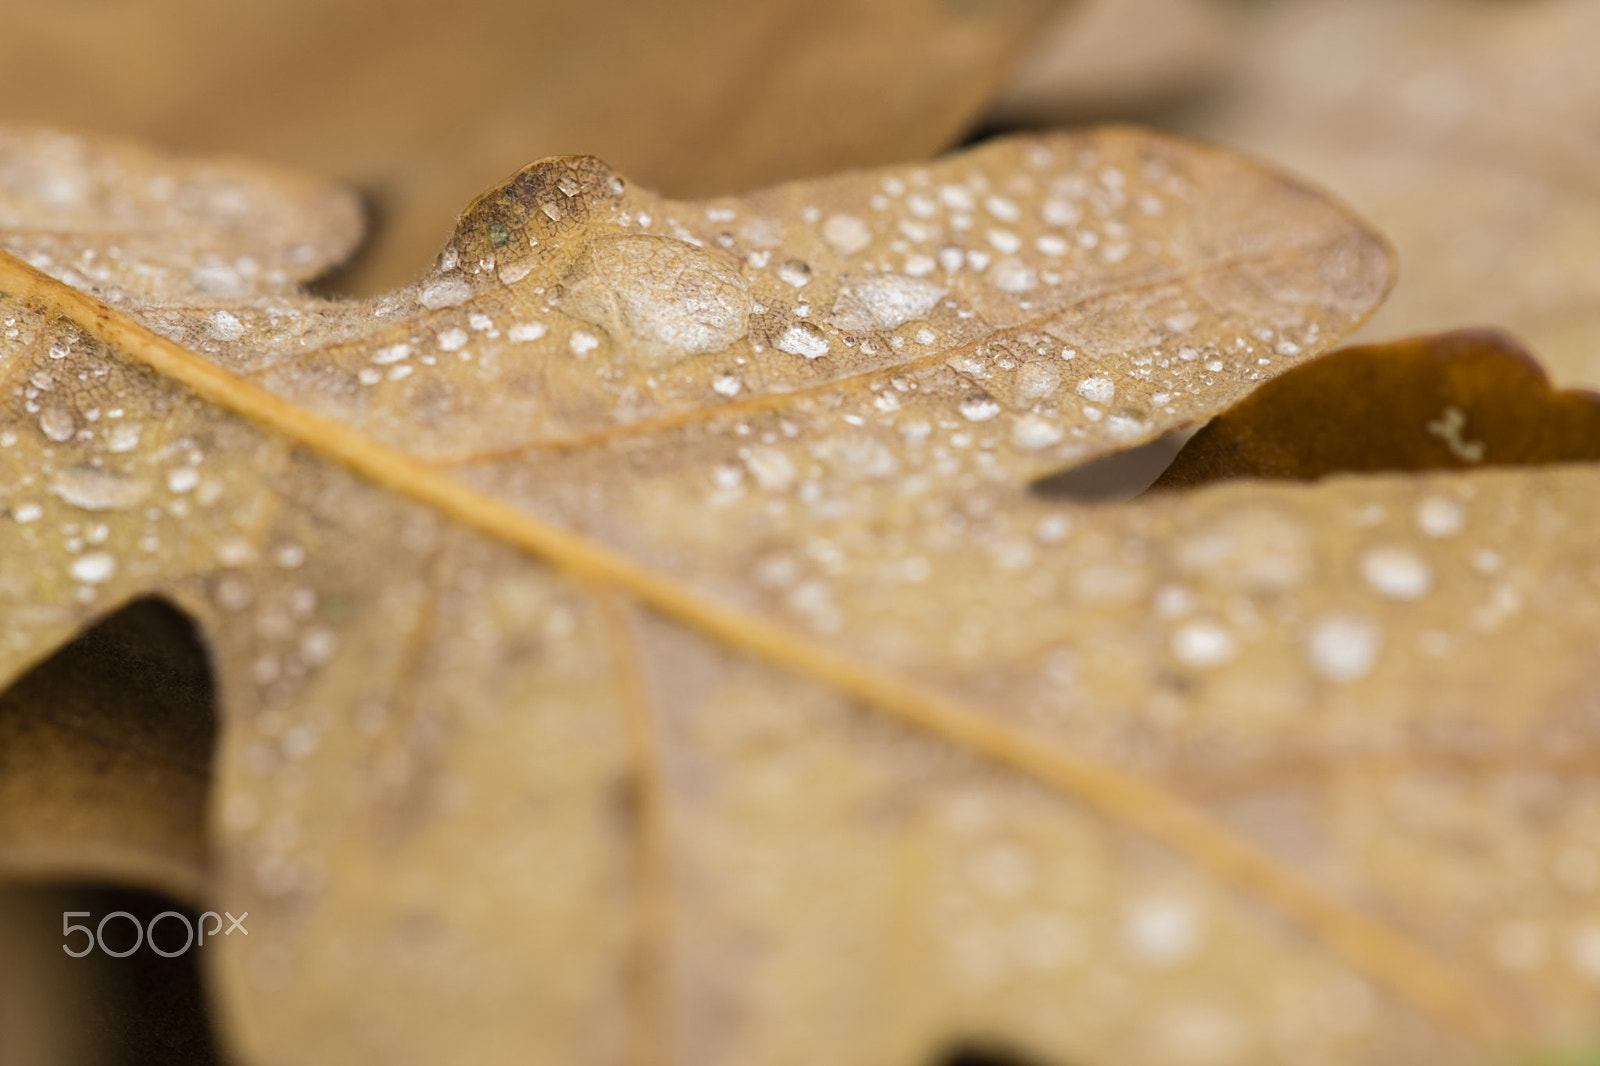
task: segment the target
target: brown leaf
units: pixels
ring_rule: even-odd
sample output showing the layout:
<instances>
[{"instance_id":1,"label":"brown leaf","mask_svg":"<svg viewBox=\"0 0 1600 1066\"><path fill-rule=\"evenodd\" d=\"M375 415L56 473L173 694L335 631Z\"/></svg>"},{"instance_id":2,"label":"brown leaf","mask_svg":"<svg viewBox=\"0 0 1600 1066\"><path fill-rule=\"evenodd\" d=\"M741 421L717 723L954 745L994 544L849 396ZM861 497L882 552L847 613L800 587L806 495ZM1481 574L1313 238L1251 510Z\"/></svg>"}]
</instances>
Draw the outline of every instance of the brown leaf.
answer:
<instances>
[{"instance_id":1,"label":"brown leaf","mask_svg":"<svg viewBox=\"0 0 1600 1066\"><path fill-rule=\"evenodd\" d=\"M855 174L692 205L638 191L590 159L545 160L473 203L436 269L419 284L368 303L140 301L113 277L90 297L4 258L7 408L1 417L0 678L12 679L122 602L159 595L193 617L215 664L221 720L211 827L211 896L253 922L208 960L236 1052L250 1062L918 1061L985 1037L1058 1062L1469 1061L1500 1042L1558 1039L1593 1018L1595 992L1593 655L1569 635L1600 613L1588 469L1222 488L1097 509L1036 498L1031 480L1209 416L1353 328L1384 293L1390 270L1382 241L1337 206L1259 164L1148 132L1107 130L998 143L930 165ZM1454 508L1455 529L1414 517Z\"/></svg>"},{"instance_id":2,"label":"brown leaf","mask_svg":"<svg viewBox=\"0 0 1600 1066\"><path fill-rule=\"evenodd\" d=\"M1334 473L1450 469L1600 460L1600 394L1576 390L1554 391L1537 361L1505 335L1488 331L1460 332L1341 350L1273 380L1198 431L1156 482L1156 488L1188 487L1229 478L1283 478L1314 480Z\"/></svg>"},{"instance_id":3,"label":"brown leaf","mask_svg":"<svg viewBox=\"0 0 1600 1066\"><path fill-rule=\"evenodd\" d=\"M571 3L482 0L448 5L426 0L154 0L84 4L26 0L8 5L0 57L0 115L9 120L104 130L183 148L245 152L341 179L371 192L382 224L345 286L371 293L415 278L445 240L461 203L535 157L578 151L602 155L637 179L680 195L712 195L846 167L926 157L954 142L990 96L1009 58L1055 5L1049 0L926 3L918 0L787 0L780 2Z\"/></svg>"}]
</instances>

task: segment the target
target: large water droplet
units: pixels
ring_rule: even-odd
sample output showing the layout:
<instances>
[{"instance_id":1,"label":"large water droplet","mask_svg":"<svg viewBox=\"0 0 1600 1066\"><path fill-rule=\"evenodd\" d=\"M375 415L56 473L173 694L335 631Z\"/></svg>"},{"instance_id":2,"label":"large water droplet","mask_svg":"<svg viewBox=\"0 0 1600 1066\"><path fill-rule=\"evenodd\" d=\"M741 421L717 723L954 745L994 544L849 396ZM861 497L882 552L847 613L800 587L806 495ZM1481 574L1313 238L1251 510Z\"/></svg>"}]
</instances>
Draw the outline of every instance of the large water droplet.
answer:
<instances>
[{"instance_id":1,"label":"large water droplet","mask_svg":"<svg viewBox=\"0 0 1600 1066\"><path fill-rule=\"evenodd\" d=\"M51 493L71 505L88 510L118 510L134 507L144 499L149 488L146 484L115 473L86 467L80 467L67 470L56 476L49 485Z\"/></svg>"},{"instance_id":2,"label":"large water droplet","mask_svg":"<svg viewBox=\"0 0 1600 1066\"><path fill-rule=\"evenodd\" d=\"M645 363L661 365L692 355L722 351L746 335L752 303L741 274L714 256L685 242L653 235L632 235L597 239L578 260L563 282L562 308L570 314L602 328Z\"/></svg>"}]
</instances>

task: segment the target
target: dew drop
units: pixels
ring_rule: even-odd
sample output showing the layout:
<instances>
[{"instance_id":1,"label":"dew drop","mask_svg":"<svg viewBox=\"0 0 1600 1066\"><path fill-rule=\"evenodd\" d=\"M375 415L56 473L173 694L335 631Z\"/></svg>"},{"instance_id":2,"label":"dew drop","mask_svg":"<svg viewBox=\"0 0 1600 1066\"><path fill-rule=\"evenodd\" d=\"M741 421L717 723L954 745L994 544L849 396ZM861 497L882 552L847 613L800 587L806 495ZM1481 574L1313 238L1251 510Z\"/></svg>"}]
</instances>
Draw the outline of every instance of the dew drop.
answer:
<instances>
[{"instance_id":1,"label":"dew drop","mask_svg":"<svg viewBox=\"0 0 1600 1066\"><path fill-rule=\"evenodd\" d=\"M865 249L872 241L872 232L863 220L856 216L847 214L837 214L829 217L822 226L823 236L833 250L841 256L852 255Z\"/></svg>"},{"instance_id":2,"label":"dew drop","mask_svg":"<svg viewBox=\"0 0 1600 1066\"><path fill-rule=\"evenodd\" d=\"M457 306L467 301L472 295L471 287L466 280L458 276L446 275L428 282L421 290L417 298L419 303L426 308L433 310Z\"/></svg>"},{"instance_id":3,"label":"dew drop","mask_svg":"<svg viewBox=\"0 0 1600 1066\"><path fill-rule=\"evenodd\" d=\"M44 409L39 416L40 429L48 439L60 443L71 440L77 430L74 417L68 409L59 405L53 405Z\"/></svg>"},{"instance_id":4,"label":"dew drop","mask_svg":"<svg viewBox=\"0 0 1600 1066\"><path fill-rule=\"evenodd\" d=\"M831 347L829 339L813 326L808 323L797 323L788 327L773 340L773 346L782 351L812 359L825 355Z\"/></svg>"},{"instance_id":5,"label":"dew drop","mask_svg":"<svg viewBox=\"0 0 1600 1066\"><path fill-rule=\"evenodd\" d=\"M86 510L116 510L134 507L144 499L149 487L141 482L110 472L87 467L76 467L57 475L50 485L51 493L71 505Z\"/></svg>"},{"instance_id":6,"label":"dew drop","mask_svg":"<svg viewBox=\"0 0 1600 1066\"><path fill-rule=\"evenodd\" d=\"M1234 636L1224 627L1213 621L1198 619L1183 624L1174 633L1171 644L1172 652L1177 659L1190 666L1206 667L1219 665L1233 659L1238 651Z\"/></svg>"},{"instance_id":7,"label":"dew drop","mask_svg":"<svg viewBox=\"0 0 1600 1066\"><path fill-rule=\"evenodd\" d=\"M1079 382L1076 387L1078 394L1094 403L1103 404L1109 404L1115 396L1115 384L1107 377L1090 377Z\"/></svg>"},{"instance_id":8,"label":"dew drop","mask_svg":"<svg viewBox=\"0 0 1600 1066\"><path fill-rule=\"evenodd\" d=\"M1456 535L1464 529L1466 520L1465 510L1459 502L1446 496L1429 496L1418 503L1415 516L1419 528L1430 537L1441 538Z\"/></svg>"},{"instance_id":9,"label":"dew drop","mask_svg":"<svg viewBox=\"0 0 1600 1066\"><path fill-rule=\"evenodd\" d=\"M1364 578L1373 590L1386 597L1398 600L1416 600L1427 594L1433 586L1432 569L1417 553L1407 548L1395 546L1381 546L1368 550L1361 559L1361 567Z\"/></svg>"},{"instance_id":10,"label":"dew drop","mask_svg":"<svg viewBox=\"0 0 1600 1066\"><path fill-rule=\"evenodd\" d=\"M1382 634L1372 622L1352 614L1337 613L1322 616L1311 625L1307 649L1310 663L1314 670L1327 680L1340 683L1354 682L1367 676L1374 667L1382 645Z\"/></svg>"},{"instance_id":11,"label":"dew drop","mask_svg":"<svg viewBox=\"0 0 1600 1066\"><path fill-rule=\"evenodd\" d=\"M981 422L991 420L1001 412L1001 406L988 396L979 396L967 399L960 403L959 410L963 417L972 422Z\"/></svg>"},{"instance_id":12,"label":"dew drop","mask_svg":"<svg viewBox=\"0 0 1600 1066\"><path fill-rule=\"evenodd\" d=\"M104 583L114 575L117 565L116 558L107 552L97 551L87 553L73 561L70 568L71 575L75 580L88 584Z\"/></svg>"}]
</instances>

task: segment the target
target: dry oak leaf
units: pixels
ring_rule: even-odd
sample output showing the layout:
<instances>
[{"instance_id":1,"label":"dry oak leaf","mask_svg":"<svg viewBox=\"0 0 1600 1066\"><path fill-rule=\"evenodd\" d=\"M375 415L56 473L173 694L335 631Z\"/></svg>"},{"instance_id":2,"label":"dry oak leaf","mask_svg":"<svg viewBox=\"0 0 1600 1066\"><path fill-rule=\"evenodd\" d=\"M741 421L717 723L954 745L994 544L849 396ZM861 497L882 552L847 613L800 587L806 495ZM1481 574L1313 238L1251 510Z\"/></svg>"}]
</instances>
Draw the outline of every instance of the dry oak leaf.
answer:
<instances>
[{"instance_id":1,"label":"dry oak leaf","mask_svg":"<svg viewBox=\"0 0 1600 1066\"><path fill-rule=\"evenodd\" d=\"M1469 1062L1490 1047L1563 1037L1594 1018L1600 934L1592 904L1598 796L1577 769L1593 749L1596 664L1564 635L1600 613L1588 470L1230 487L1107 509L1033 498L1029 480L1207 417L1356 326L1388 287L1383 243L1339 206L1262 165L1151 133L1113 129L997 143L929 165L858 173L693 205L642 193L590 158L540 162L470 205L435 270L417 285L369 303L334 304L270 293L251 301L142 304L113 278L86 296L9 257L0 260L8 406L0 421L0 679L14 679L117 604L159 595L196 620L215 664L220 719L207 898L252 915L251 937L219 943L211 974L233 1052L244 1062L925 1062L962 1037L999 1038L1048 1062ZM1422 507L1460 516L1448 535L1412 526Z\"/></svg>"},{"instance_id":2,"label":"dry oak leaf","mask_svg":"<svg viewBox=\"0 0 1600 1066\"><path fill-rule=\"evenodd\" d=\"M1314 479L1337 473L1532 465L1600 460L1600 395L1584 390L1553 390L1539 363L1508 336L1488 329L1463 331L1340 350L1268 382L1235 407L1212 420L1188 442L1154 484L1158 488L1191 487L1216 480L1247 477Z\"/></svg>"},{"instance_id":3,"label":"dry oak leaf","mask_svg":"<svg viewBox=\"0 0 1600 1066\"><path fill-rule=\"evenodd\" d=\"M243 0L97 0L93 3L12 0L0 45L0 119L100 130L192 150L245 152L337 177L369 193L379 221L370 244L338 281L353 292L374 293L414 279L444 241L461 203L534 157L584 151L601 155L634 179L676 195L704 196L856 166L923 158L956 142L1002 81L1011 58L1057 5L1053 0L687 0L650 4L622 0L576 4L539 0Z\"/></svg>"}]
</instances>

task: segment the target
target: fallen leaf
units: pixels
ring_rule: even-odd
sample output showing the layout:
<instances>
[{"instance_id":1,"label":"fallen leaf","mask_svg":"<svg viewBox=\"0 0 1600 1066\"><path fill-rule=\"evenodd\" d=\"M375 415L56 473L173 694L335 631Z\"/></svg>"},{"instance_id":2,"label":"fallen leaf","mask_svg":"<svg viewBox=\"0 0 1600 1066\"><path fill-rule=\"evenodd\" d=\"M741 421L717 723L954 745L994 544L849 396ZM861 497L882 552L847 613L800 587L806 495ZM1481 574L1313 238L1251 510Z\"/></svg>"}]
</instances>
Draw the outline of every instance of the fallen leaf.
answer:
<instances>
[{"instance_id":1,"label":"fallen leaf","mask_svg":"<svg viewBox=\"0 0 1600 1066\"><path fill-rule=\"evenodd\" d=\"M1600 460L1600 396L1588 391L1552 389L1539 363L1507 336L1492 331L1463 331L1384 344L1343 349L1273 380L1198 431L1156 482L1156 488L1186 487L1229 478L1289 478L1311 481L1334 473L1475 468Z\"/></svg>"},{"instance_id":2,"label":"fallen leaf","mask_svg":"<svg viewBox=\"0 0 1600 1066\"><path fill-rule=\"evenodd\" d=\"M1145 132L1106 130L992 144L949 159L687 205L637 191L593 159L545 160L472 203L435 270L417 285L366 304L289 299L142 306L113 280L91 297L3 257L9 405L1 419L0 678L15 678L118 604L159 595L194 619L214 662L221 722L211 828L211 898L252 914L251 936L221 943L212 974L234 1049L248 1062L928 1061L955 1044L995 1039L1047 1062L1466 1062L1493 1048L1560 1038L1592 1020L1600 976L1592 706L1597 664L1577 635L1600 614L1592 472L1583 468L1221 487L1097 509L1032 496L1031 480L1202 419L1334 343L1380 300L1390 276L1384 244L1344 210L1258 163ZM70 501L51 487L84 469L117 480L117 492ZM1454 507L1461 521L1446 534L1414 517ZM224 308L244 329L228 338L210 325Z\"/></svg>"},{"instance_id":3,"label":"fallen leaf","mask_svg":"<svg viewBox=\"0 0 1600 1066\"><path fill-rule=\"evenodd\" d=\"M427 0L153 0L83 3L25 0L8 5L0 54L0 115L9 120L100 130L185 148L244 152L347 181L371 194L381 223L359 261L338 279L348 290L373 293L416 278L448 237L460 204L533 158L579 151L603 156L636 179L679 195L712 195L852 166L923 158L956 142L1004 76L1006 63L1055 5L1051 0L803 0L756 4L719 0L652 5L475 0L446 5Z\"/></svg>"},{"instance_id":4,"label":"fallen leaf","mask_svg":"<svg viewBox=\"0 0 1600 1066\"><path fill-rule=\"evenodd\" d=\"M1592 136L1600 113L1600 78L1591 59L1592 43L1600 37L1600 7L1582 0L1480 5L1447 0L1291 0L1262 7L1253 30L1238 43L1239 64L1230 89L1180 118L1185 130L1260 153L1325 183L1370 218L1395 242L1405 270L1394 296L1359 336L1368 342L1477 324L1504 328L1531 346L1560 385L1600 386L1600 229L1600 156Z\"/></svg>"}]
</instances>

